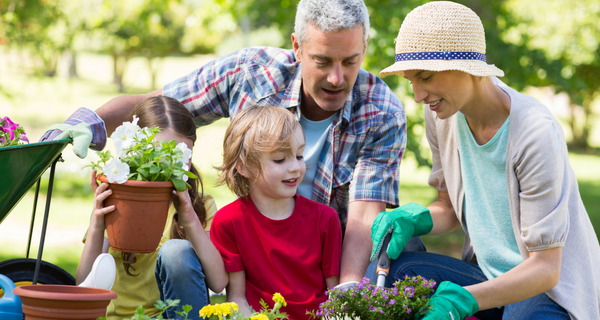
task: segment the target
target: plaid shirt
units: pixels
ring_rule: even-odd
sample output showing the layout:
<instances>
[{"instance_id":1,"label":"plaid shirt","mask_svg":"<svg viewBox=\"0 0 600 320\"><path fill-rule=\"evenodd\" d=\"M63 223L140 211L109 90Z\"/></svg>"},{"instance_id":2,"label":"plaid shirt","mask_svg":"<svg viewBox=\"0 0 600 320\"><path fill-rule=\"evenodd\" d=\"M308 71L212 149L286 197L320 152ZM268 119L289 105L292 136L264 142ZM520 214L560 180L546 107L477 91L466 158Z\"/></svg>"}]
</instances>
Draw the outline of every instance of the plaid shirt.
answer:
<instances>
[{"instance_id":1,"label":"plaid shirt","mask_svg":"<svg viewBox=\"0 0 600 320\"><path fill-rule=\"evenodd\" d=\"M406 120L403 106L386 84L379 78L361 69L356 82L341 111L336 114L320 157L314 182L312 200L332 207L337 210L344 230L347 220L349 201L366 201L385 202L390 207L398 206L399 180L399 165L406 146ZM277 106L287 108L299 117L302 78L300 64L295 58L292 50L264 47L254 47L241 50L211 62L164 87L163 94L179 100L191 111L197 126L207 125L223 117L233 117L242 108L256 104Z\"/></svg>"}]
</instances>

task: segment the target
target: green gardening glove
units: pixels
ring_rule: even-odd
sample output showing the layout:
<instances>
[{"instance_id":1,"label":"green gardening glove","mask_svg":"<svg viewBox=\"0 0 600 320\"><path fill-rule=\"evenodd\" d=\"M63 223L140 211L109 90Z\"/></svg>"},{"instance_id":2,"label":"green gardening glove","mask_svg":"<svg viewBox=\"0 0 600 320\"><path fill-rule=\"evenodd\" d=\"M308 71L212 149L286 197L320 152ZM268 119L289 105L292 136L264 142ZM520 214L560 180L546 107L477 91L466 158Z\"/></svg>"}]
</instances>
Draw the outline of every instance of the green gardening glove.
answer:
<instances>
[{"instance_id":1,"label":"green gardening glove","mask_svg":"<svg viewBox=\"0 0 600 320\"><path fill-rule=\"evenodd\" d=\"M462 287L454 283L448 281L444 281L439 286L434 294L429 301L429 305L433 308L428 311L421 320L461 320L473 315L474 314L479 311L479 304L470 292Z\"/></svg>"},{"instance_id":2,"label":"green gardening glove","mask_svg":"<svg viewBox=\"0 0 600 320\"><path fill-rule=\"evenodd\" d=\"M54 140L68 139L72 140L73 150L78 157L84 159L87 155L88 149L92 140L92 133L89 127L86 123L80 123L76 125L69 125L64 123L62 124L56 124L50 127L48 130L53 130L57 129L62 131Z\"/></svg>"},{"instance_id":3,"label":"green gardening glove","mask_svg":"<svg viewBox=\"0 0 600 320\"><path fill-rule=\"evenodd\" d=\"M51 126L44 134L39 142L46 141L68 139L72 140L73 150L76 155L81 158L86 158L88 147L98 151L103 149L106 143L107 134L104 122L94 111L85 107L82 107L77 110L66 120L62 123Z\"/></svg>"},{"instance_id":4,"label":"green gardening glove","mask_svg":"<svg viewBox=\"0 0 600 320\"><path fill-rule=\"evenodd\" d=\"M431 231L433 224L430 212L427 208L415 203L408 203L390 212L382 212L378 214L371 228L371 237L373 241L373 247L371 257L371 261L377 260L385 235L389 232L393 233L386 252L391 259L397 259L411 237L424 235Z\"/></svg>"}]
</instances>

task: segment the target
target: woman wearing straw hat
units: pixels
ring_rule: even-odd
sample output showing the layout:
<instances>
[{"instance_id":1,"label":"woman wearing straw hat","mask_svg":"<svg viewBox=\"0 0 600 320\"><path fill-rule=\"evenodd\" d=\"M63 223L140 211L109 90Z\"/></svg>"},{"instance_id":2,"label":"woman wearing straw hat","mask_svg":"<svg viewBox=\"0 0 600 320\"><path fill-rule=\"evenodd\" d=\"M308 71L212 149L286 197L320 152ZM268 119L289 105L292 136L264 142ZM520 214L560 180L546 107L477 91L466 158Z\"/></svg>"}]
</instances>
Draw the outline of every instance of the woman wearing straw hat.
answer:
<instances>
[{"instance_id":1,"label":"woman wearing straw hat","mask_svg":"<svg viewBox=\"0 0 600 320\"><path fill-rule=\"evenodd\" d=\"M417 275L436 280L439 286L429 302L433 309L425 313L424 319L462 319L475 314L480 319L600 319L600 246L579 194L577 182L569 162L562 128L546 107L539 102L508 87L496 78L504 75L500 69L485 62L485 42L483 26L478 16L466 6L440 0L420 6L408 14L401 27L396 42L396 62L381 72L382 77L393 74L402 76L411 81L416 102L424 102L427 138L432 151L433 167L428 183L439 191L437 200L427 208L413 203L405 205L391 212L378 214L372 228L373 256L377 256L386 233L393 233L390 244L386 251L393 260L386 287L398 278ZM460 228L468 235L462 260L426 252L400 253L410 236L443 234ZM374 262L366 273L373 279L377 277Z\"/></svg>"}]
</instances>

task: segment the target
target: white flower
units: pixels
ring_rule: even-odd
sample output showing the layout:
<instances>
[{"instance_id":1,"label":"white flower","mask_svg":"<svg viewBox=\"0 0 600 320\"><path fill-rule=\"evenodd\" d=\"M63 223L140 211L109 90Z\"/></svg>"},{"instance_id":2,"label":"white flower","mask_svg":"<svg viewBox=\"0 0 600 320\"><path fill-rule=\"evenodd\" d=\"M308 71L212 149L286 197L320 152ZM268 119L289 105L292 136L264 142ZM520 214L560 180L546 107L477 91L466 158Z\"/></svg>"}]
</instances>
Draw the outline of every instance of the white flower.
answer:
<instances>
[{"instance_id":1,"label":"white flower","mask_svg":"<svg viewBox=\"0 0 600 320\"><path fill-rule=\"evenodd\" d=\"M103 171L107 178L110 183L117 183L121 184L126 182L130 172L128 164L122 162L118 159L112 159L109 163L104 166Z\"/></svg>"},{"instance_id":2,"label":"white flower","mask_svg":"<svg viewBox=\"0 0 600 320\"><path fill-rule=\"evenodd\" d=\"M115 149L120 158L124 156L124 150L130 147L135 142L134 138L137 134L141 128L137 124L139 119L134 114L134 118L132 122L124 122L121 126L117 127L111 136L115 144Z\"/></svg>"},{"instance_id":3,"label":"white flower","mask_svg":"<svg viewBox=\"0 0 600 320\"><path fill-rule=\"evenodd\" d=\"M183 174L182 179L183 181L187 182L189 178L186 174ZM189 171L189 166L186 164L184 164L182 168L186 171Z\"/></svg>"},{"instance_id":4,"label":"white flower","mask_svg":"<svg viewBox=\"0 0 600 320\"><path fill-rule=\"evenodd\" d=\"M192 150L189 149L185 143L182 142L178 144L175 146L183 152L183 155L177 160L185 165L187 165L188 164L192 155Z\"/></svg>"}]
</instances>

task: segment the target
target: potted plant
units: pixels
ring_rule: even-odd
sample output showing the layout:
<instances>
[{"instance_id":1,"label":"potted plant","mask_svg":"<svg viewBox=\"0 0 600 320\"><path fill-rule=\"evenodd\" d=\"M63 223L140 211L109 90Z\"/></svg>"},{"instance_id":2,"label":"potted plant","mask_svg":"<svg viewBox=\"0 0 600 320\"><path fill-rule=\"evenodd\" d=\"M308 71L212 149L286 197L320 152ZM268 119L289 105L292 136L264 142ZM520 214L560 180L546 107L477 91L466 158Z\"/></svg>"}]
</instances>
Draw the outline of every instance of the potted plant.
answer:
<instances>
[{"instance_id":1,"label":"potted plant","mask_svg":"<svg viewBox=\"0 0 600 320\"><path fill-rule=\"evenodd\" d=\"M162 131L157 128L141 128L137 125L138 119L135 115L132 122L125 122L115 130L111 137L115 145L116 155L112 155L110 151L98 152L100 160L91 164L92 169L102 173L97 176L100 181L109 183L109 188L114 192L105 201L106 206L115 205L115 210L104 217L110 244L115 250L134 253L149 253L155 251L160 241L164 229L173 188L183 192L189 185L186 181L190 178L198 178L189 169L187 165L192 153L185 143L177 144L176 140L166 141L156 141L155 136Z\"/></svg>"},{"instance_id":2,"label":"potted plant","mask_svg":"<svg viewBox=\"0 0 600 320\"><path fill-rule=\"evenodd\" d=\"M14 123L11 119L7 117L0 118L0 147L6 147L20 145L26 143L30 143L23 128L18 124Z\"/></svg>"},{"instance_id":3,"label":"potted plant","mask_svg":"<svg viewBox=\"0 0 600 320\"><path fill-rule=\"evenodd\" d=\"M420 276L414 277L405 276L403 280L399 280L394 283L392 288L379 287L371 284L369 278L363 278L361 282L346 291L339 289L332 289L328 290L329 299L321 304L316 311L308 312L313 318L334 319L359 319L363 320L388 319L414 319L416 315L422 315L432 308L428 305L431 294L433 294L436 282L432 280L428 280Z\"/></svg>"}]
</instances>

